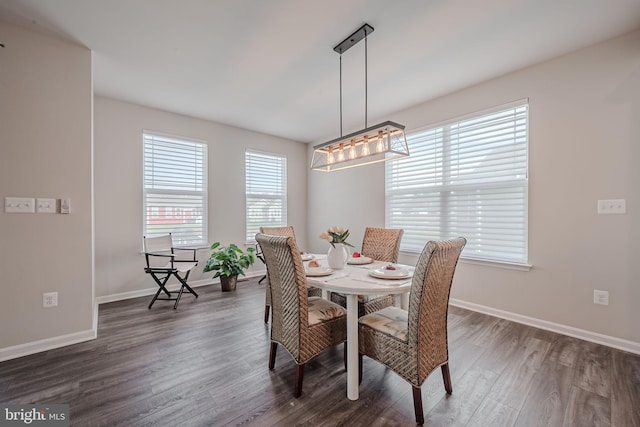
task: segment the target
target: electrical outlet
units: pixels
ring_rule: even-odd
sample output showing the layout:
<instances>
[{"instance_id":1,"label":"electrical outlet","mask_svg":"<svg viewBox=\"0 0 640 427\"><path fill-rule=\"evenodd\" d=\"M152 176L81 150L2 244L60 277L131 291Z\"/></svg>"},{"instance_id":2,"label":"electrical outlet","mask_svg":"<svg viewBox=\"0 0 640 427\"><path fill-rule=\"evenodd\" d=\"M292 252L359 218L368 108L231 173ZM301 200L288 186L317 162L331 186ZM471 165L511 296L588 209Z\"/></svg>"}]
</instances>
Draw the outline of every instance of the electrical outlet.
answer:
<instances>
[{"instance_id":1,"label":"electrical outlet","mask_svg":"<svg viewBox=\"0 0 640 427\"><path fill-rule=\"evenodd\" d=\"M43 293L43 307L47 308L54 307L58 305L58 293L56 292L51 292L47 293Z\"/></svg>"},{"instance_id":2,"label":"electrical outlet","mask_svg":"<svg viewBox=\"0 0 640 427\"><path fill-rule=\"evenodd\" d=\"M626 214L626 199L617 199L615 200L598 200L597 206L597 210L598 214Z\"/></svg>"},{"instance_id":3,"label":"electrical outlet","mask_svg":"<svg viewBox=\"0 0 640 427\"><path fill-rule=\"evenodd\" d=\"M607 291L600 290L594 289L594 291L593 300L594 304L605 305L609 305L609 292Z\"/></svg>"}]
</instances>

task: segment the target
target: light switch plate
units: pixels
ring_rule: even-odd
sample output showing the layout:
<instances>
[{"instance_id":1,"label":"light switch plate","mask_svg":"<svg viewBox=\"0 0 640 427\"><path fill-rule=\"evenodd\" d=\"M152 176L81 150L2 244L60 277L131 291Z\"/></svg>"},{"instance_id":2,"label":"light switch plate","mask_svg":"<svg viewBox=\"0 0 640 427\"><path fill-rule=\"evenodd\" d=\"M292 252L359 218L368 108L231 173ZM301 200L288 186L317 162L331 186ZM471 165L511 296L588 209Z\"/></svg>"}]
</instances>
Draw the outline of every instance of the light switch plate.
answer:
<instances>
[{"instance_id":1,"label":"light switch plate","mask_svg":"<svg viewBox=\"0 0 640 427\"><path fill-rule=\"evenodd\" d=\"M56 213L56 206L57 200L48 198L36 198L36 209L37 213Z\"/></svg>"},{"instance_id":2,"label":"light switch plate","mask_svg":"<svg viewBox=\"0 0 640 427\"><path fill-rule=\"evenodd\" d=\"M35 198L11 197L5 197L5 213L35 213Z\"/></svg>"}]
</instances>

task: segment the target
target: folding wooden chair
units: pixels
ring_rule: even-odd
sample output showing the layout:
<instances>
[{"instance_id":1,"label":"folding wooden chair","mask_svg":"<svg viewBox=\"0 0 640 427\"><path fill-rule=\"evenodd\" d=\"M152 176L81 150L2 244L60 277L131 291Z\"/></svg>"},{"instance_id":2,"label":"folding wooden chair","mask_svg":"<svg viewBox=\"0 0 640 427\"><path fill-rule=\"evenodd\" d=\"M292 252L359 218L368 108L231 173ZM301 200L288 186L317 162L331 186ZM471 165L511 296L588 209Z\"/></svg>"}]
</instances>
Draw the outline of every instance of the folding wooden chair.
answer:
<instances>
[{"instance_id":1,"label":"folding wooden chair","mask_svg":"<svg viewBox=\"0 0 640 427\"><path fill-rule=\"evenodd\" d=\"M194 295L197 299L198 295L187 283L188 277L191 270L197 265L196 254L196 249L178 248L174 248L171 233L167 234L169 235L149 238L144 237L144 250L146 262L145 272L150 274L159 287L148 308L150 309L156 300L175 300L174 309L176 309L178 305L182 295L185 290ZM180 282L181 286L176 297L172 297L171 292L167 291L166 284L172 275ZM190 252L190 259L177 259L179 252ZM166 294L166 298L159 297L162 292Z\"/></svg>"}]
</instances>

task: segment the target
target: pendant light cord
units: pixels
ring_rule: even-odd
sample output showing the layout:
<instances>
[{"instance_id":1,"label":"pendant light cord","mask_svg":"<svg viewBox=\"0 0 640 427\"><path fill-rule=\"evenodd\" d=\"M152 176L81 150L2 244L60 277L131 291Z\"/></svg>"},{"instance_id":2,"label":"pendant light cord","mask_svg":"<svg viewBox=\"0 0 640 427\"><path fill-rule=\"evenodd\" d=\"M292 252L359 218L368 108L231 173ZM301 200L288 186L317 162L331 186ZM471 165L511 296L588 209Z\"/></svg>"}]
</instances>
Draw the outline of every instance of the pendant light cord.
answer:
<instances>
[{"instance_id":1,"label":"pendant light cord","mask_svg":"<svg viewBox=\"0 0 640 427\"><path fill-rule=\"evenodd\" d=\"M344 136L343 135L343 131L342 110L342 54L340 54L339 66L340 84L340 137Z\"/></svg>"},{"instance_id":2,"label":"pendant light cord","mask_svg":"<svg viewBox=\"0 0 640 427\"><path fill-rule=\"evenodd\" d=\"M368 116L367 118L368 113L367 109L368 97L368 93L367 89L368 85L367 78L367 69L368 69L367 65L368 61L367 56L367 38L366 28L365 31L365 124L364 128L366 129L368 126Z\"/></svg>"}]
</instances>

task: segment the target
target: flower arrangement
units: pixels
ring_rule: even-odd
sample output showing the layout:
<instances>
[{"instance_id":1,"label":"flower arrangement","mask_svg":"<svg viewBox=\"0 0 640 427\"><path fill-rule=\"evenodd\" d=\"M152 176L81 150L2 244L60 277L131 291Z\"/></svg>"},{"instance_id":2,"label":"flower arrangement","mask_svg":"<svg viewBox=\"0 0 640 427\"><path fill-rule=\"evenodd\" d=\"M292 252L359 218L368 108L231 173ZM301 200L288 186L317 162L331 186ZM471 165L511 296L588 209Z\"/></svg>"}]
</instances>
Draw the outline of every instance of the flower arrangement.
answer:
<instances>
[{"instance_id":1,"label":"flower arrangement","mask_svg":"<svg viewBox=\"0 0 640 427\"><path fill-rule=\"evenodd\" d=\"M324 240L327 240L335 249L335 244L339 243L343 244L347 246L354 247L346 241L350 234L349 230L338 226L334 226L329 228L326 232L321 233L319 237Z\"/></svg>"}]
</instances>

